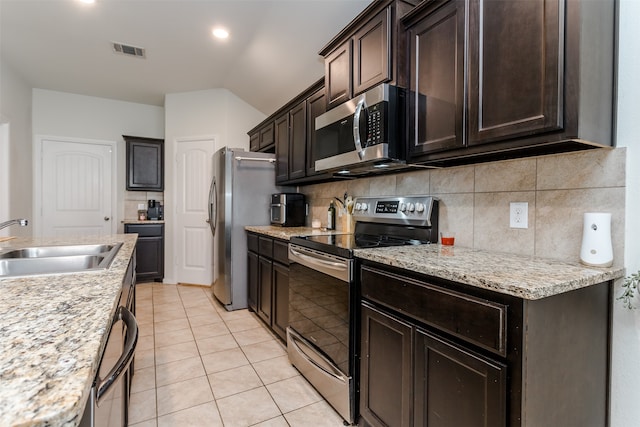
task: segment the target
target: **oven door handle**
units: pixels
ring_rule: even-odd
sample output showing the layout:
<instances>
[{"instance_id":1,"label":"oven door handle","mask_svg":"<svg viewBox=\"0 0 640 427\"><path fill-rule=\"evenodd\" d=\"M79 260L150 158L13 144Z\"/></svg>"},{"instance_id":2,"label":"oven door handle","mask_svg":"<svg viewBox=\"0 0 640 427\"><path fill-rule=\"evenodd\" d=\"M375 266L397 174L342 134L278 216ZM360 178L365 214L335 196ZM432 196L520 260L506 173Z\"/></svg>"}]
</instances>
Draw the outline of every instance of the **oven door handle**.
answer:
<instances>
[{"instance_id":1,"label":"oven door handle","mask_svg":"<svg viewBox=\"0 0 640 427\"><path fill-rule=\"evenodd\" d=\"M335 262L326 260L314 255L309 254L305 254L297 250L290 247L290 252L294 255L303 259L311 263L318 264L325 267L340 271L346 271L349 266L345 264L340 262Z\"/></svg>"},{"instance_id":2,"label":"oven door handle","mask_svg":"<svg viewBox=\"0 0 640 427\"><path fill-rule=\"evenodd\" d=\"M289 328L288 329L288 335L290 339L288 343L293 345L293 346L298 353L304 356L306 360L327 375L334 378L339 381L344 382L348 380L338 368L330 361L316 351L304 350L307 349L313 349L312 345L307 342L307 340Z\"/></svg>"}]
</instances>

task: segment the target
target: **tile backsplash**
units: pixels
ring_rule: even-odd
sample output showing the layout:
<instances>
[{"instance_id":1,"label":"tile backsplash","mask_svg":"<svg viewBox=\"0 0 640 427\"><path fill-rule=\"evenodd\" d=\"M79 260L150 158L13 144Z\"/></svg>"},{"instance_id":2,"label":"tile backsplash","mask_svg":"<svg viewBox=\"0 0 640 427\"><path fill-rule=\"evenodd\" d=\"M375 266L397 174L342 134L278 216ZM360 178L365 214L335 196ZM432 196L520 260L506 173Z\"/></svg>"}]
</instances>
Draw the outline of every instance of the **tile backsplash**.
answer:
<instances>
[{"instance_id":1,"label":"tile backsplash","mask_svg":"<svg viewBox=\"0 0 640 427\"><path fill-rule=\"evenodd\" d=\"M124 219L129 220L138 219L138 204L144 204L146 211L148 203L148 200L155 200L164 205L164 193L162 192L127 191L125 191L124 208Z\"/></svg>"},{"instance_id":2,"label":"tile backsplash","mask_svg":"<svg viewBox=\"0 0 640 427\"><path fill-rule=\"evenodd\" d=\"M612 214L612 237L615 265L623 265L624 235L626 148L611 149L597 149L580 152L487 163L443 169L423 169L409 172L304 186L299 190L307 196L310 207L309 226L312 219L320 219L325 226L329 201L335 197L341 198L346 191L351 196L428 194L440 198L439 227L456 232L456 245L505 252L574 261L578 261L582 238L583 214L587 212L608 212ZM528 202L528 229L509 228L509 202ZM338 218L337 229L344 227L345 222Z\"/></svg>"}]
</instances>

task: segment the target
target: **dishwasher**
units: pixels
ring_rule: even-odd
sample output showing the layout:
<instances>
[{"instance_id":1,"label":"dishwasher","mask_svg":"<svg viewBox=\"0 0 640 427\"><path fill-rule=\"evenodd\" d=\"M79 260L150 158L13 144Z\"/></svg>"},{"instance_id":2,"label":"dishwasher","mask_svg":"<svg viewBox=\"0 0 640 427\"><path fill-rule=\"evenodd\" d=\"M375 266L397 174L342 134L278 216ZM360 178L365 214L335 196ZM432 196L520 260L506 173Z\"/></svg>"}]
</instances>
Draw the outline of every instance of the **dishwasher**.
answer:
<instances>
[{"instance_id":1,"label":"dishwasher","mask_svg":"<svg viewBox=\"0 0 640 427\"><path fill-rule=\"evenodd\" d=\"M135 256L134 254L125 278L117 309L113 319L106 346L102 355L97 374L79 426L84 427L122 427L128 425L128 405L132 364L138 339L138 326L134 315L135 309L135 279L133 273L135 269Z\"/></svg>"}]
</instances>

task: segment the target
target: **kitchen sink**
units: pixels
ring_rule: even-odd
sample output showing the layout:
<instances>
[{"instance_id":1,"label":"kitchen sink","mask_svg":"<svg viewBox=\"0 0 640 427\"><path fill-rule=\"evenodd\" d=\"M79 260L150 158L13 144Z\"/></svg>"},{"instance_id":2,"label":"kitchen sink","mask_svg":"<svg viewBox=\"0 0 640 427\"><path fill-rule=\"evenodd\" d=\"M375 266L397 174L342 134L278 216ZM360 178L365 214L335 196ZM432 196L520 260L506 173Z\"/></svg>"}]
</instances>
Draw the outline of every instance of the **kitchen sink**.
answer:
<instances>
[{"instance_id":1,"label":"kitchen sink","mask_svg":"<svg viewBox=\"0 0 640 427\"><path fill-rule=\"evenodd\" d=\"M38 275L68 273L102 270L109 268L122 243L111 245L75 245L43 246L13 249L0 253L0 278Z\"/></svg>"}]
</instances>

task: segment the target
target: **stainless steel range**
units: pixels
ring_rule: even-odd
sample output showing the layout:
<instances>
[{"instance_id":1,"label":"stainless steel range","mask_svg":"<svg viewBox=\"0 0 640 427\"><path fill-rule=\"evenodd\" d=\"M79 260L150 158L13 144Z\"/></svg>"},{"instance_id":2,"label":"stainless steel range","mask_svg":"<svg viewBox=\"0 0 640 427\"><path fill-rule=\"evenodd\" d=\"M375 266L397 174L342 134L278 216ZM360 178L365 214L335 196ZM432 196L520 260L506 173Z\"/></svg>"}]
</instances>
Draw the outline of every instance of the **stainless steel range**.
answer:
<instances>
[{"instance_id":1,"label":"stainless steel range","mask_svg":"<svg viewBox=\"0 0 640 427\"><path fill-rule=\"evenodd\" d=\"M287 343L289 360L323 396L346 421L353 424L356 415L358 326L359 322L356 300L354 261L354 249L365 248L434 243L438 242L438 200L430 196L393 197L360 197L355 200L353 213L356 224L354 234L316 235L291 238L289 246L290 275L289 280L289 326L287 330Z\"/></svg>"}]
</instances>

